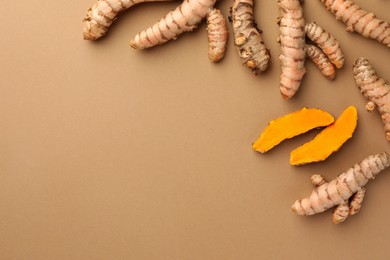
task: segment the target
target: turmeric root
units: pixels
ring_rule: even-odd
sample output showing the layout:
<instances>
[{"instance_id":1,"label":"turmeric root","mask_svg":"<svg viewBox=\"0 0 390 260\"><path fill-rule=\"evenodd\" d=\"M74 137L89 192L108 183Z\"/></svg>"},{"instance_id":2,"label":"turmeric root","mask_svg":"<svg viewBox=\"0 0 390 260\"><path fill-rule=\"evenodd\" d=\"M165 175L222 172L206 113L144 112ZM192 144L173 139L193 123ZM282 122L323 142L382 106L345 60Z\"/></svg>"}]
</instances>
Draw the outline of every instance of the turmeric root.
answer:
<instances>
[{"instance_id":1,"label":"turmeric root","mask_svg":"<svg viewBox=\"0 0 390 260\"><path fill-rule=\"evenodd\" d=\"M96 40L105 35L110 25L115 21L117 14L123 11L128 9L134 5L140 3L146 2L169 1L173 0L98 0L88 11L86 16L83 21L84 21L84 29L83 33L86 40Z\"/></svg>"},{"instance_id":2,"label":"turmeric root","mask_svg":"<svg viewBox=\"0 0 390 260\"><path fill-rule=\"evenodd\" d=\"M363 200L365 191L364 187L370 179L374 179L377 174L386 168L390 166L390 155L385 152L383 153L369 156L346 171L330 182L325 182L320 185L317 185L309 197L296 201L292 206L292 210L299 215L313 215L319 213L336 206L337 207L333 214L333 222L337 224L342 222L349 216L357 213L356 209L360 209L361 204Z\"/></svg>"},{"instance_id":3,"label":"turmeric root","mask_svg":"<svg viewBox=\"0 0 390 260\"><path fill-rule=\"evenodd\" d=\"M383 122L387 140L390 141L390 84L386 81L378 76L372 66L366 58L360 57L355 62L353 66L354 77L355 81L361 92L365 96L368 101L366 108L370 111L374 110L375 106L378 107Z\"/></svg>"},{"instance_id":4,"label":"turmeric root","mask_svg":"<svg viewBox=\"0 0 390 260\"><path fill-rule=\"evenodd\" d=\"M327 9L335 15L337 20L341 20L345 24L347 25L347 31L352 32L356 31L364 37L374 39L381 43L390 48L390 24L384 20L378 19L375 15L364 10L356 4L351 1L347 0L321 0Z\"/></svg>"},{"instance_id":5,"label":"turmeric root","mask_svg":"<svg viewBox=\"0 0 390 260\"><path fill-rule=\"evenodd\" d=\"M305 21L303 15L303 11L299 0L277 0L281 15L279 19L280 41L281 52L279 59L281 63L280 90L283 98L291 98L297 91L300 86L303 77L306 71L304 64L306 55L305 33Z\"/></svg>"},{"instance_id":6,"label":"turmeric root","mask_svg":"<svg viewBox=\"0 0 390 260\"><path fill-rule=\"evenodd\" d=\"M220 10L216 9L212 9L207 16L207 20L208 26L207 26L209 46L208 56L211 61L216 62L220 61L224 56L226 48L228 33L227 28L226 21L222 14Z\"/></svg>"},{"instance_id":7,"label":"turmeric root","mask_svg":"<svg viewBox=\"0 0 390 260\"><path fill-rule=\"evenodd\" d=\"M167 15L152 26L136 35L131 41L130 46L136 49L143 49L162 44L172 39L176 39L181 33L191 31L197 27L200 22L204 19L215 4L216 0L184 0L182 4L173 11L169 12Z\"/></svg>"},{"instance_id":8,"label":"turmeric root","mask_svg":"<svg viewBox=\"0 0 390 260\"><path fill-rule=\"evenodd\" d=\"M336 73L335 69L333 65L326 56L320 49L315 46L307 44L307 55L315 64L321 71L322 74L327 78L331 80L335 79Z\"/></svg>"},{"instance_id":9,"label":"turmeric root","mask_svg":"<svg viewBox=\"0 0 390 260\"><path fill-rule=\"evenodd\" d=\"M234 38L234 42L239 55L243 63L256 75L268 68L270 61L270 52L265 46L259 31L256 27L253 15L253 0L234 0L232 11L232 17Z\"/></svg>"},{"instance_id":10,"label":"turmeric root","mask_svg":"<svg viewBox=\"0 0 390 260\"><path fill-rule=\"evenodd\" d=\"M328 113L322 110L313 108L302 108L301 110L297 111L271 121L253 145L252 144L253 149L259 152L264 153L268 151L277 145L284 140L289 139L296 136L304 133L315 128L326 126L334 122L334 118Z\"/></svg>"},{"instance_id":11,"label":"turmeric root","mask_svg":"<svg viewBox=\"0 0 390 260\"><path fill-rule=\"evenodd\" d=\"M341 68L344 63L344 56L340 48L338 41L329 33L312 21L311 23L306 24L306 30L308 38L318 45L326 55L329 59L337 68Z\"/></svg>"},{"instance_id":12,"label":"turmeric root","mask_svg":"<svg viewBox=\"0 0 390 260\"><path fill-rule=\"evenodd\" d=\"M300 165L308 163L322 161L329 157L333 153L339 150L339 149L347 140L351 138L357 124L357 109L353 106L348 107L334 123L328 126L323 130L311 141L294 150L290 154L290 165Z\"/></svg>"}]
</instances>

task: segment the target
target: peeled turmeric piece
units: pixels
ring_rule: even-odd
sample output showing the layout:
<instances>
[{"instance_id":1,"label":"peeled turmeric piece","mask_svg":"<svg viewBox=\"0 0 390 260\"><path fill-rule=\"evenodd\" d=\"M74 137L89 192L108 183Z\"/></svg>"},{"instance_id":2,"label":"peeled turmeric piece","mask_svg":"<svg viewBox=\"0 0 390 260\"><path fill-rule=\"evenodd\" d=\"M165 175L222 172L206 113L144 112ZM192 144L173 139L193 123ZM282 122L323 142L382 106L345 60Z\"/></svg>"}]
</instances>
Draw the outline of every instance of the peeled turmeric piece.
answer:
<instances>
[{"instance_id":1,"label":"peeled turmeric piece","mask_svg":"<svg viewBox=\"0 0 390 260\"><path fill-rule=\"evenodd\" d=\"M261 135L252 146L254 150L259 152L264 153L268 151L283 141L299 135L304 133L315 128L321 127L329 125L334 122L333 116L326 112L320 109L312 108L302 108L301 110L288 114L282 117L276 119L270 122Z\"/></svg>"},{"instance_id":2,"label":"peeled turmeric piece","mask_svg":"<svg viewBox=\"0 0 390 260\"><path fill-rule=\"evenodd\" d=\"M290 154L290 165L300 165L308 163L322 161L329 157L333 153L339 150L339 149L347 140L351 138L353 134L356 127L358 118L356 109L354 106L350 106L345 110L335 122L327 127L322 131L311 141L305 144L294 150Z\"/></svg>"}]
</instances>

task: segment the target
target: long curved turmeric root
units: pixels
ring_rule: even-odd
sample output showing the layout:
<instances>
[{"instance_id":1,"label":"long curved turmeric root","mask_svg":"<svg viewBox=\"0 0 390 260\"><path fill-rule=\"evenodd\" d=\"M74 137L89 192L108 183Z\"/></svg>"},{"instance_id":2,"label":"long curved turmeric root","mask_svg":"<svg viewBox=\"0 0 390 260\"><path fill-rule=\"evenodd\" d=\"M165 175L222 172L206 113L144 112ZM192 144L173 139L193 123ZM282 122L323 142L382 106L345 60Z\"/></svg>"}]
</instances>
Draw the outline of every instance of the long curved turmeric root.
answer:
<instances>
[{"instance_id":1,"label":"long curved turmeric root","mask_svg":"<svg viewBox=\"0 0 390 260\"><path fill-rule=\"evenodd\" d=\"M252 146L254 150L264 153L268 151L277 145L284 140L289 139L296 136L304 133L315 128L321 127L329 125L334 122L334 118L328 113L322 110L313 108L302 108L302 109L271 121L265 129L260 136Z\"/></svg>"},{"instance_id":2,"label":"long curved turmeric root","mask_svg":"<svg viewBox=\"0 0 390 260\"><path fill-rule=\"evenodd\" d=\"M321 27L314 22L306 24L306 30L308 38L318 45L326 55L329 59L338 69L342 67L344 63L344 56L341 50L340 46L338 42L331 34L326 31Z\"/></svg>"},{"instance_id":3,"label":"long curved turmeric root","mask_svg":"<svg viewBox=\"0 0 390 260\"><path fill-rule=\"evenodd\" d=\"M131 41L130 46L136 49L143 49L162 44L172 39L176 39L181 33L191 31L197 27L200 22L204 19L215 4L216 0L184 0L183 3L174 10L168 13L167 15L152 26L136 35Z\"/></svg>"},{"instance_id":4,"label":"long curved turmeric root","mask_svg":"<svg viewBox=\"0 0 390 260\"><path fill-rule=\"evenodd\" d=\"M228 35L226 20L219 9L212 9L207 16L207 20L208 26L207 26L209 46L208 56L211 61L216 62L220 61L224 56L226 48Z\"/></svg>"},{"instance_id":5,"label":"long curved turmeric root","mask_svg":"<svg viewBox=\"0 0 390 260\"><path fill-rule=\"evenodd\" d=\"M336 73L335 69L333 65L323 52L317 47L312 45L307 44L307 55L315 64L321 71L322 74L327 78L331 80L335 79Z\"/></svg>"},{"instance_id":6,"label":"long curved turmeric root","mask_svg":"<svg viewBox=\"0 0 390 260\"><path fill-rule=\"evenodd\" d=\"M351 138L353 134L357 124L357 109L353 106L348 107L334 123L328 126L322 131L311 141L305 144L294 150L290 154L290 165L300 165L308 163L322 161L329 157L333 153L339 150L339 149L347 140Z\"/></svg>"},{"instance_id":7,"label":"long curved turmeric root","mask_svg":"<svg viewBox=\"0 0 390 260\"><path fill-rule=\"evenodd\" d=\"M279 24L281 53L279 57L281 64L280 89L281 93L284 98L291 98L297 91L300 86L303 77L306 71L304 64L306 55L306 49L305 38L306 34L305 29L305 21L303 15L303 10L299 0L278 0L278 5L281 13Z\"/></svg>"},{"instance_id":8,"label":"long curved turmeric root","mask_svg":"<svg viewBox=\"0 0 390 260\"><path fill-rule=\"evenodd\" d=\"M169 1L174 1L172 0L98 0L88 11L86 16L83 21L84 21L84 28L83 32L85 40L96 40L105 35L109 27L115 20L117 15L121 12L128 9L134 5L140 3L146 2Z\"/></svg>"},{"instance_id":9,"label":"long curved turmeric root","mask_svg":"<svg viewBox=\"0 0 390 260\"><path fill-rule=\"evenodd\" d=\"M364 37L374 39L390 48L390 24L384 20L378 19L375 15L364 10L356 4L351 1L347 0L320 0L326 6L327 10L331 12L335 15L337 20L341 20L345 24L347 25L347 31L352 32L356 31Z\"/></svg>"},{"instance_id":10,"label":"long curved turmeric root","mask_svg":"<svg viewBox=\"0 0 390 260\"><path fill-rule=\"evenodd\" d=\"M383 122L387 140L390 141L390 84L386 81L378 76L372 66L366 58L360 57L355 62L353 66L354 77L355 81L363 95L368 99L367 110L371 111L378 107Z\"/></svg>"},{"instance_id":11,"label":"long curved turmeric root","mask_svg":"<svg viewBox=\"0 0 390 260\"><path fill-rule=\"evenodd\" d=\"M253 0L234 0L232 11L232 17L234 37L234 42L239 55L243 63L256 75L267 69L270 62L270 54L268 49L266 48L258 30L255 25L253 14Z\"/></svg>"},{"instance_id":12,"label":"long curved turmeric root","mask_svg":"<svg viewBox=\"0 0 390 260\"><path fill-rule=\"evenodd\" d=\"M312 182L316 187L309 197L296 201L292 206L292 210L299 215L313 215L319 213L336 206L336 208L333 214L333 222L336 224L343 222L348 216L356 214L359 210L364 197L365 190L364 187L370 179L374 179L377 174L386 168L390 166L390 155L385 152L383 153L369 156L346 171L330 182L326 182L322 176L316 175L312 176Z\"/></svg>"}]
</instances>

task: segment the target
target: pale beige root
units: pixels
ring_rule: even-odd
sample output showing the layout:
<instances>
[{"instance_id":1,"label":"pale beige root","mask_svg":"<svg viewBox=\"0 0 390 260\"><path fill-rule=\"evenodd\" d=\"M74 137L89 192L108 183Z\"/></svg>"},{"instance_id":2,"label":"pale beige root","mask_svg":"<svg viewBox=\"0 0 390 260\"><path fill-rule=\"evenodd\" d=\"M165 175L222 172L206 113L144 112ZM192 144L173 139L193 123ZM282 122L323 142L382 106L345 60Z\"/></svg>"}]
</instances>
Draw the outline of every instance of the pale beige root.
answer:
<instances>
[{"instance_id":1,"label":"pale beige root","mask_svg":"<svg viewBox=\"0 0 390 260\"><path fill-rule=\"evenodd\" d=\"M181 33L191 31L196 28L207 15L214 5L217 0L184 0L183 3L174 10L168 13L167 15L152 26L143 31L139 32L131 41L130 46L136 49L143 49L162 44L172 39L176 39Z\"/></svg>"},{"instance_id":2,"label":"pale beige root","mask_svg":"<svg viewBox=\"0 0 390 260\"><path fill-rule=\"evenodd\" d=\"M366 190L367 189L363 188L362 189L356 192L352 198L350 204L349 215L354 215L358 213L360 211L362 203L364 199Z\"/></svg>"},{"instance_id":3,"label":"pale beige root","mask_svg":"<svg viewBox=\"0 0 390 260\"><path fill-rule=\"evenodd\" d=\"M226 22L226 20L219 9L212 9L207 16L207 24L208 39L209 45L208 56L211 61L216 62L220 61L224 56L226 48L227 43L228 33Z\"/></svg>"},{"instance_id":4,"label":"pale beige root","mask_svg":"<svg viewBox=\"0 0 390 260\"><path fill-rule=\"evenodd\" d=\"M280 12L280 20L279 25L280 37L279 35L281 52L279 59L281 64L280 89L281 93L284 98L291 98L297 92L299 87L300 87L301 81L306 71L305 66L306 50L305 35L306 37L305 26L305 21L303 15L303 10L299 0L278 0L278 4Z\"/></svg>"},{"instance_id":5,"label":"pale beige root","mask_svg":"<svg viewBox=\"0 0 390 260\"><path fill-rule=\"evenodd\" d=\"M347 31L353 32L356 31L364 37L374 39L390 48L390 24L384 20L378 19L375 15L364 10L353 2L348 0L320 0L326 6L327 10L331 12L335 15L337 20L341 20L345 24L347 25Z\"/></svg>"},{"instance_id":6,"label":"pale beige root","mask_svg":"<svg viewBox=\"0 0 390 260\"><path fill-rule=\"evenodd\" d=\"M346 220L346 219L349 215L349 205L348 201L346 201L341 203L337 206L336 206L334 211L332 215L332 220L334 224L338 224Z\"/></svg>"},{"instance_id":7,"label":"pale beige root","mask_svg":"<svg viewBox=\"0 0 390 260\"><path fill-rule=\"evenodd\" d=\"M234 42L239 55L243 63L256 75L268 68L270 61L270 53L264 44L259 31L256 27L253 15L253 0L234 0L232 11L232 17L234 38Z\"/></svg>"},{"instance_id":8,"label":"pale beige root","mask_svg":"<svg viewBox=\"0 0 390 260\"><path fill-rule=\"evenodd\" d=\"M318 186L322 185L322 184L326 183L326 182L325 178L321 175L315 174L317 175L312 175L311 177L311 181L313 185L317 187Z\"/></svg>"},{"instance_id":9,"label":"pale beige root","mask_svg":"<svg viewBox=\"0 0 390 260\"><path fill-rule=\"evenodd\" d=\"M311 215L319 213L343 203L347 202L352 196L354 194L362 190L362 189L370 179L374 179L377 174L384 169L390 166L390 155L385 152L383 153L369 156L346 171L330 182L325 182L321 185L315 188L309 197L296 201L292 206L292 210L299 215Z\"/></svg>"},{"instance_id":10,"label":"pale beige root","mask_svg":"<svg viewBox=\"0 0 390 260\"><path fill-rule=\"evenodd\" d=\"M323 75L327 78L331 80L335 79L336 73L335 69L333 65L322 51L318 47L311 45L307 44L307 55L315 64L320 70Z\"/></svg>"},{"instance_id":11,"label":"pale beige root","mask_svg":"<svg viewBox=\"0 0 390 260\"><path fill-rule=\"evenodd\" d=\"M329 33L319 26L314 22L306 24L306 31L308 38L318 45L325 54L329 59L337 68L341 68L344 63L344 56L342 52L338 41Z\"/></svg>"},{"instance_id":12,"label":"pale beige root","mask_svg":"<svg viewBox=\"0 0 390 260\"><path fill-rule=\"evenodd\" d=\"M390 141L390 84L386 81L378 76L372 66L366 58L360 57L355 62L353 66L354 77L355 81L361 92L366 98L368 102L366 108L370 111L374 110L375 106L377 107L380 114L383 122L387 140Z\"/></svg>"},{"instance_id":13,"label":"pale beige root","mask_svg":"<svg viewBox=\"0 0 390 260\"><path fill-rule=\"evenodd\" d=\"M88 11L86 16L83 21L84 21L84 27L83 31L84 39L89 40L96 40L105 35L108 30L109 26L116 20L116 16L121 12L128 9L134 5L139 3L148 2L174 1L172 0L98 0Z\"/></svg>"}]
</instances>

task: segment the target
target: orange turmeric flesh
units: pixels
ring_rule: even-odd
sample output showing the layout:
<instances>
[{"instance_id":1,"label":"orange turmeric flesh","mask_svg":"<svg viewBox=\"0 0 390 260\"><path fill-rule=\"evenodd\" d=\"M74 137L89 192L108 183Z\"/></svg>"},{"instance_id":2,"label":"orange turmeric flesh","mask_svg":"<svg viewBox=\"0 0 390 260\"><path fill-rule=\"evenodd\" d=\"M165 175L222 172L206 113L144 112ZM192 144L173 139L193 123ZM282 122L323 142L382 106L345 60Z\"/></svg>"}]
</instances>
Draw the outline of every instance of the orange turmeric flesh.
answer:
<instances>
[{"instance_id":1,"label":"orange turmeric flesh","mask_svg":"<svg viewBox=\"0 0 390 260\"><path fill-rule=\"evenodd\" d=\"M339 149L347 140L351 138L353 134L356 127L358 118L356 109L354 106L350 106L345 110L335 122L327 127L322 131L311 141L301 146L294 150L290 154L290 165L300 165L308 163L322 161L329 157L333 153L339 150Z\"/></svg>"},{"instance_id":2,"label":"orange turmeric flesh","mask_svg":"<svg viewBox=\"0 0 390 260\"><path fill-rule=\"evenodd\" d=\"M302 108L301 110L288 114L282 117L276 119L270 122L261 135L252 146L254 150L259 152L264 153L268 151L283 141L304 133L315 128L321 127L329 125L334 122L333 116L326 112L320 109L312 108Z\"/></svg>"}]
</instances>

